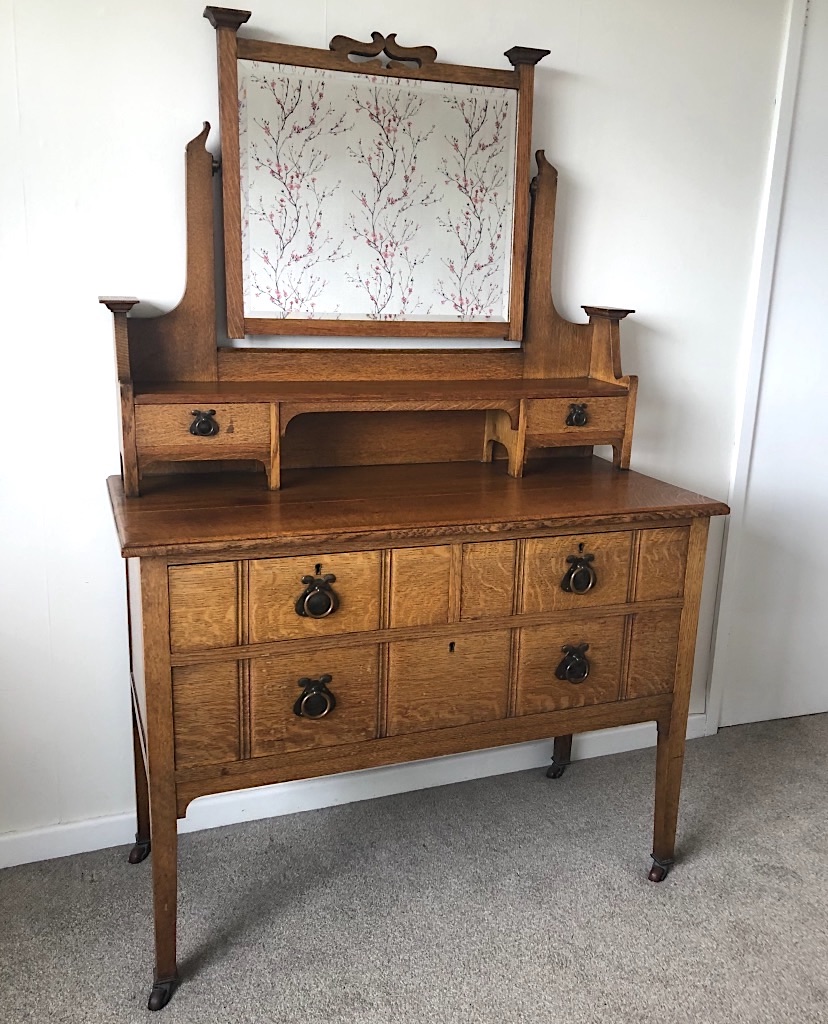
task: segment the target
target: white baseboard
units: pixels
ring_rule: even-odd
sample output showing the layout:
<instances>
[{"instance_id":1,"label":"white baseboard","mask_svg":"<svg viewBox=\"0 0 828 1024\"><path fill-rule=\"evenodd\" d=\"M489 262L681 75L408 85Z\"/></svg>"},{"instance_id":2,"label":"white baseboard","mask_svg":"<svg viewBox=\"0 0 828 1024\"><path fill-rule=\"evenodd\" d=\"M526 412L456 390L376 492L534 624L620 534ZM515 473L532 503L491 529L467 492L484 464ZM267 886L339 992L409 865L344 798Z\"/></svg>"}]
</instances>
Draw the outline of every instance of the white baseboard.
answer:
<instances>
[{"instance_id":1,"label":"white baseboard","mask_svg":"<svg viewBox=\"0 0 828 1024\"><path fill-rule=\"evenodd\" d=\"M543 740L408 763L215 795L198 799L189 806L187 817L179 822L179 833L184 833L444 785L549 765L552 742ZM132 843L135 829L134 812L120 814L0 835L0 868L77 854ZM656 734L654 722L577 735L573 742L572 760L596 757L655 745ZM689 716L687 739L705 736L705 714Z\"/></svg>"}]
</instances>

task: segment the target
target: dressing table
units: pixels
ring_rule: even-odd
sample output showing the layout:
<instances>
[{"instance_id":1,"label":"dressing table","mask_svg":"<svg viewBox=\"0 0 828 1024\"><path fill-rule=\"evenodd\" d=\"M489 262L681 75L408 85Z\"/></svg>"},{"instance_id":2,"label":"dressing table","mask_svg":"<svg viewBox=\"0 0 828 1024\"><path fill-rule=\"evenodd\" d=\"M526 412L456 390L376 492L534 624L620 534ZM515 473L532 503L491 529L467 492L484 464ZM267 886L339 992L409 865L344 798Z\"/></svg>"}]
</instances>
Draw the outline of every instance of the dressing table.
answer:
<instances>
[{"instance_id":1,"label":"dressing table","mask_svg":"<svg viewBox=\"0 0 828 1024\"><path fill-rule=\"evenodd\" d=\"M163 1008L176 986L177 821L200 796L544 738L553 744L552 778L563 775L574 733L651 721L658 727L652 881L663 880L673 861L694 647L709 519L728 512L724 504L629 470L637 380L621 373L619 323L631 310L585 305L586 322L572 324L557 313L550 292L556 173L540 151L531 175L533 69L548 51L516 46L505 52L509 70L440 63L432 46L407 47L375 31L369 42L337 36L325 51L238 35L250 13L207 7L217 38L222 151L220 165L206 148L209 125L186 147L187 286L173 311L150 319L133 315L136 298L102 298L113 315L122 426L122 474L108 485L127 573L138 828L131 862L152 854L156 968L149 1009ZM396 340L394 348L325 348L331 336ZM221 174L223 253L214 238L214 181ZM224 273L221 325L215 285L216 257ZM320 341L312 348L271 341L299 336ZM272 339L256 348L232 342L259 336ZM463 348L483 338L501 347ZM612 463L593 451L611 445Z\"/></svg>"}]
</instances>

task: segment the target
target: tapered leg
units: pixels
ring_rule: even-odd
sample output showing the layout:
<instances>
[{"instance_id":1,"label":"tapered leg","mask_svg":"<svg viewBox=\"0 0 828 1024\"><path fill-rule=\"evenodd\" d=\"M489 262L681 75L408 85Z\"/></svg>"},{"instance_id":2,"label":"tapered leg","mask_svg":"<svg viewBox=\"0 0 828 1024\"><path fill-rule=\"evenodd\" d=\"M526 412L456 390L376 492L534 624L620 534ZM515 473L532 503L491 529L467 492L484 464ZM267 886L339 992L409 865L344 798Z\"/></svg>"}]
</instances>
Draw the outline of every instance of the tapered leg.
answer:
<instances>
[{"instance_id":1,"label":"tapered leg","mask_svg":"<svg viewBox=\"0 0 828 1024\"><path fill-rule=\"evenodd\" d=\"M155 961L154 982L147 1005L150 1010L159 1010L169 1001L178 978L176 959L177 871L177 827L174 807L155 807L151 801L151 820L153 855L153 899L155 942Z\"/></svg>"},{"instance_id":2,"label":"tapered leg","mask_svg":"<svg viewBox=\"0 0 828 1024\"><path fill-rule=\"evenodd\" d=\"M547 777L557 779L561 777L569 764L571 759L572 734L557 736L554 740L552 763L547 772Z\"/></svg>"},{"instance_id":3,"label":"tapered leg","mask_svg":"<svg viewBox=\"0 0 828 1024\"><path fill-rule=\"evenodd\" d=\"M659 882L666 877L674 859L677 824L685 744L684 732L675 726L671 731L669 720L658 722L653 849L653 865L648 877L650 881Z\"/></svg>"},{"instance_id":4,"label":"tapered leg","mask_svg":"<svg viewBox=\"0 0 828 1024\"><path fill-rule=\"evenodd\" d=\"M138 724L135 709L133 705L132 716L135 782L137 817L137 831L135 837L136 841L129 854L129 863L136 864L144 860L149 854L151 849L150 834L149 798L147 778Z\"/></svg>"}]
</instances>

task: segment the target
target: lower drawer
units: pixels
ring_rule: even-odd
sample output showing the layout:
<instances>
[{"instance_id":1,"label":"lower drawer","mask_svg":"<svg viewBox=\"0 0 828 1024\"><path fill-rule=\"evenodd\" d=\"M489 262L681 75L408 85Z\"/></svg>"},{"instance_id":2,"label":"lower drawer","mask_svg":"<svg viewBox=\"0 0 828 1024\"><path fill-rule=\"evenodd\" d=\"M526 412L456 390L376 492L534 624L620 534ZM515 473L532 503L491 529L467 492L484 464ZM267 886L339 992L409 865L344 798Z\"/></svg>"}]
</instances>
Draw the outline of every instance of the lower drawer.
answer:
<instances>
[{"instance_id":1,"label":"lower drawer","mask_svg":"<svg viewBox=\"0 0 828 1024\"><path fill-rule=\"evenodd\" d=\"M253 660L250 664L250 701L251 757L369 740L377 735L378 709L378 646L370 645L310 654L290 654ZM325 676L331 677L323 689L316 684Z\"/></svg>"},{"instance_id":2,"label":"lower drawer","mask_svg":"<svg viewBox=\"0 0 828 1024\"><path fill-rule=\"evenodd\" d=\"M527 715L618 700L621 692L625 615L604 618L570 619L560 623L524 628L520 631L516 715Z\"/></svg>"}]
</instances>

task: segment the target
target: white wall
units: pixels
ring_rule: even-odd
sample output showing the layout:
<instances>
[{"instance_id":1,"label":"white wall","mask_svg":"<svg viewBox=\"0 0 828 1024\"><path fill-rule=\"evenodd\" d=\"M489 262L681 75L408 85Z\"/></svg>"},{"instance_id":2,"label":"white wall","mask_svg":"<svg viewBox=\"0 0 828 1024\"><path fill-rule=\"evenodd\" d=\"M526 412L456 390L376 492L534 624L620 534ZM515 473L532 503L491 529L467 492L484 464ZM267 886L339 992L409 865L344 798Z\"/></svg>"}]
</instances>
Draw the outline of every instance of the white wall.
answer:
<instances>
[{"instance_id":1,"label":"white wall","mask_svg":"<svg viewBox=\"0 0 828 1024\"><path fill-rule=\"evenodd\" d=\"M206 119L217 125L214 32L202 18L203 0L147 0L137 7L110 0L0 0L0 128L3 140L0 263L4 292L4 418L0 624L0 833L127 813L132 805L125 618L122 573L103 480L119 467L110 315L95 301L98 294L133 294L163 309L178 301L184 278L183 147ZM306 0L301 4L261 3L254 12L251 33L322 47L332 35L396 31L404 44L434 43L442 60L507 67L500 53L513 44L548 46L553 53L538 67L535 142L560 169L555 286L561 311L575 318L582 302L626 306L641 311L623 324L623 369L641 375L633 467L721 498L727 494L734 429L734 389L751 251L771 120L786 0L570 0L454 1ZM715 530L702 625L693 710L703 711L719 530Z\"/></svg>"},{"instance_id":2,"label":"white wall","mask_svg":"<svg viewBox=\"0 0 828 1024\"><path fill-rule=\"evenodd\" d=\"M750 464L738 541L729 553L723 598L722 635L717 672L723 679L722 725L828 711L828 635L824 620L828 605L828 546L825 542L825 524L828 519L828 451L825 444L825 416L828 355L825 334L828 311L828 112L825 99L828 94L828 0L813 0L806 25L769 314L756 422L749 450Z\"/></svg>"}]
</instances>

